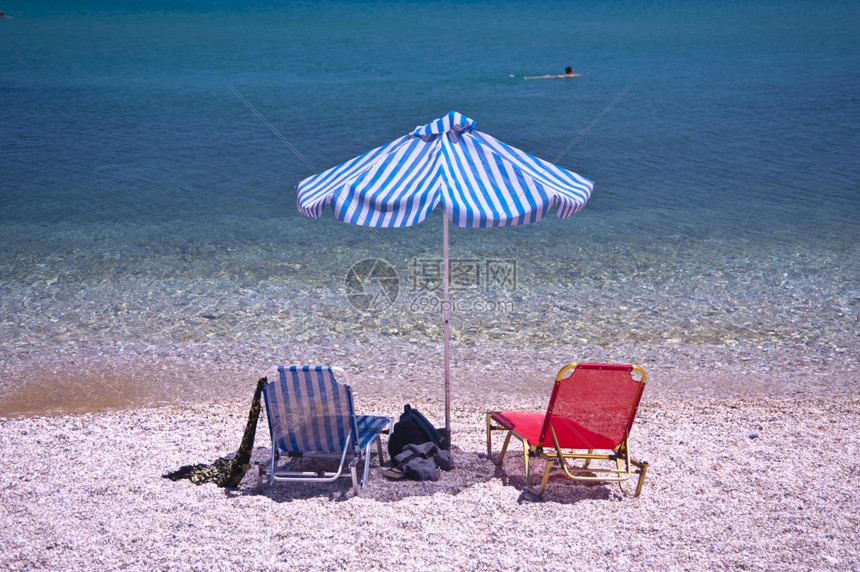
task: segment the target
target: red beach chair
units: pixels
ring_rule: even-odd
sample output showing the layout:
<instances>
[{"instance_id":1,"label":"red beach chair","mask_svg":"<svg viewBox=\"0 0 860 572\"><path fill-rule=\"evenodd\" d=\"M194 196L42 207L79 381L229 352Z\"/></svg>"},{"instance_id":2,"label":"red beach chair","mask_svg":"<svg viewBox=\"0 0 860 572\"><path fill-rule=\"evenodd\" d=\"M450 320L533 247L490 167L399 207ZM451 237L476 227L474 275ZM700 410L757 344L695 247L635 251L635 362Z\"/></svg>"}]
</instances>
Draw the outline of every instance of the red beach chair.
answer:
<instances>
[{"instance_id":1,"label":"red beach chair","mask_svg":"<svg viewBox=\"0 0 860 572\"><path fill-rule=\"evenodd\" d=\"M646 382L646 373L637 365L591 364L572 363L563 367L557 375L546 413L513 411L494 411L486 413L488 457L497 465L501 465L512 435L522 442L527 490L540 497L545 491L551 471L561 469L570 478L577 481L601 481L618 482L623 493L632 496L639 496L649 463L633 459L629 454L628 438ZM538 457L547 461L546 468L539 488L531 487L530 457ZM507 430L507 435L497 460L492 453L492 431ZM634 492L625 489L625 484L632 475L638 473L638 481Z\"/></svg>"}]
</instances>

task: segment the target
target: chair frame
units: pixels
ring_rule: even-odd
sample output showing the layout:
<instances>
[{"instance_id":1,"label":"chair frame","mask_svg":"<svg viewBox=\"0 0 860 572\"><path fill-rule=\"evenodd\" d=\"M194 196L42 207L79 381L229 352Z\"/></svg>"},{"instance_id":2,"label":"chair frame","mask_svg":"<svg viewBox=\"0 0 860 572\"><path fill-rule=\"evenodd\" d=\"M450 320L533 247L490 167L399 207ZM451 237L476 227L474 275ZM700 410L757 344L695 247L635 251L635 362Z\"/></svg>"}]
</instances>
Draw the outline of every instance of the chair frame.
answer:
<instances>
[{"instance_id":1,"label":"chair frame","mask_svg":"<svg viewBox=\"0 0 860 572\"><path fill-rule=\"evenodd\" d=\"M635 459L630 456L628 438L647 379L645 371L639 365L587 364L571 363L561 368L556 377L554 388L546 414L539 442L530 442L527 437L506 424L499 416L500 410L486 412L487 450L488 458L498 466L502 464L512 437L519 439L523 447L523 458L525 470L526 490L539 497L545 492L550 475L553 471L561 469L568 478L577 481L617 482L624 495L635 497L640 495L644 479L648 469L648 462ZM606 449L607 453L596 453L594 449L575 449L566 447L560 442L552 423L547 418L552 415L560 384L570 381L576 368L593 369L625 369L642 377L630 412L623 438L615 449ZM532 487L530 458L540 458L547 462L539 487ZM492 449L492 431L508 431L499 454L495 459ZM634 491L625 489L625 484L633 474L638 474L638 480ZM609 461L609 467L594 468L589 465L594 461ZM546 441L545 433L548 428L552 441L552 449L541 444ZM578 461L584 462L580 467L570 464Z\"/></svg>"},{"instance_id":2,"label":"chair frame","mask_svg":"<svg viewBox=\"0 0 860 572\"><path fill-rule=\"evenodd\" d=\"M296 366L278 366L279 375L294 368L304 371L310 370L314 371L329 370L332 375L332 383L343 387L347 398L350 420L349 430L343 442L338 445L343 450L339 453L332 453L309 450L303 451L287 452L279 447L279 441L283 436L275 436L267 390L272 382L268 382L264 392L268 425L272 442L267 483L271 485L278 481L295 482L314 482L321 483L332 482L342 477L351 477L354 493L359 496L362 487L368 482L373 443L377 444L377 451L380 467L384 461L381 435L390 431L393 420L389 417L371 417L376 423L384 423L362 449L358 441L361 436L353 406L352 394L347 372L339 367L294 365ZM283 454L291 458L299 458L327 460L338 460L337 470L332 471L302 471L290 470L277 464ZM258 464L256 471L259 485L263 483L263 468ZM358 466L363 458L364 462L362 477L358 479ZM345 472L347 459L349 472ZM317 400L321 397L315 396Z\"/></svg>"}]
</instances>

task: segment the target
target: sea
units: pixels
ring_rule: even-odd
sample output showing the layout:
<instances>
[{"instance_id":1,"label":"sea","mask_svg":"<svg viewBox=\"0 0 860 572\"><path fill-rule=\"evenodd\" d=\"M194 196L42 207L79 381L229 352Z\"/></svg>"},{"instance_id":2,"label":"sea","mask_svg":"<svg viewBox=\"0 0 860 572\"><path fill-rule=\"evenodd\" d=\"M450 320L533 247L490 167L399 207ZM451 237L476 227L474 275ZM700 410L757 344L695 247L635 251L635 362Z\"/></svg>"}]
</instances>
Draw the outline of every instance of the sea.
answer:
<instances>
[{"instance_id":1,"label":"sea","mask_svg":"<svg viewBox=\"0 0 860 572\"><path fill-rule=\"evenodd\" d=\"M359 391L418 403L439 402L442 372L441 213L407 229L371 229L302 216L296 209L296 183L455 110L475 120L480 131L595 181L593 196L581 213L518 227L450 230L452 399L493 407L495 396L533 393L545 400L557 369L571 361L641 363L654 397L713 398L767 394L857 394L860 274L860 3L849 1L397 1L5 0L0 29L0 416L53 414L226 399L249 400L259 373L275 362L344 365ZM578 77L529 80L525 77L562 74L571 65Z\"/></svg>"}]
</instances>

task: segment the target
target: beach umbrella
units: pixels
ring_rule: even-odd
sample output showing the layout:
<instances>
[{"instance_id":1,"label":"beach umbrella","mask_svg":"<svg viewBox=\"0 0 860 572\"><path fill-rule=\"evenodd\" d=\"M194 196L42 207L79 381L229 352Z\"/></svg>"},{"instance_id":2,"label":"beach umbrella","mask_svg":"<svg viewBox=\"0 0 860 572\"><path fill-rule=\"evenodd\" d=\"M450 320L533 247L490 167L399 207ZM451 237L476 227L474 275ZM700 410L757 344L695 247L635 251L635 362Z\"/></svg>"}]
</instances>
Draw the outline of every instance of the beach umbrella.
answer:
<instances>
[{"instance_id":1,"label":"beach umbrella","mask_svg":"<svg viewBox=\"0 0 860 572\"><path fill-rule=\"evenodd\" d=\"M450 446L450 371L448 265L448 221L462 228L481 228L517 225L538 222L554 207L559 218L565 218L582 209L591 194L593 183L584 177L508 145L475 129L476 121L454 111L445 116L416 128L412 132L339 165L305 179L297 185L297 203L299 211L307 217L319 218L330 204L336 219L351 224L374 227L408 227L423 221L439 205L443 213L443 289L445 426L446 441Z\"/></svg>"}]
</instances>

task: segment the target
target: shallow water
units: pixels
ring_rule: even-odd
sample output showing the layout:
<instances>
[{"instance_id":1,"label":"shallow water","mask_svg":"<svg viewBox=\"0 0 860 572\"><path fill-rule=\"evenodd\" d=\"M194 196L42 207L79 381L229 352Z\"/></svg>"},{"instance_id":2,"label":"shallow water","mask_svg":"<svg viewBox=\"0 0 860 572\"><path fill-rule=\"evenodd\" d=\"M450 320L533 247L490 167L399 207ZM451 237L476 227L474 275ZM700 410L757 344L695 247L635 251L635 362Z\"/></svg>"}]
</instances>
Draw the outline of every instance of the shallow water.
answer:
<instances>
[{"instance_id":1,"label":"shallow water","mask_svg":"<svg viewBox=\"0 0 860 572\"><path fill-rule=\"evenodd\" d=\"M479 129L538 155L557 162L596 181L594 195L584 211L565 221L551 216L537 225L491 231L452 229L451 255L463 269L452 320L455 396L479 401L500 377L512 391L529 393L533 384L515 381L534 374L547 382L565 361L634 361L650 369L652 391L674 394L857 390L859 168L855 159L860 133L860 51L853 39L860 9L852 3L758 3L716 8L704 5L492 4L221 3L216 10L197 3L86 3L3 6L16 19L2 21L0 87L5 122L0 139L0 414L101 408L249 393L256 374L271 362L337 362L353 368L367 392L401 392L404 400L437 399L442 366L438 290L422 291L440 255L441 221L438 214L416 228L381 231L304 218L294 209L296 182L455 109L477 120ZM385 260L398 271L397 301L361 312L345 278L353 265L369 257ZM555 72L571 63L582 78L524 82L523 76ZM492 266L515 273L515 281L494 282L484 273Z\"/></svg>"}]
</instances>

